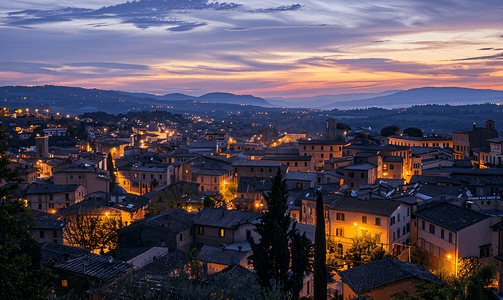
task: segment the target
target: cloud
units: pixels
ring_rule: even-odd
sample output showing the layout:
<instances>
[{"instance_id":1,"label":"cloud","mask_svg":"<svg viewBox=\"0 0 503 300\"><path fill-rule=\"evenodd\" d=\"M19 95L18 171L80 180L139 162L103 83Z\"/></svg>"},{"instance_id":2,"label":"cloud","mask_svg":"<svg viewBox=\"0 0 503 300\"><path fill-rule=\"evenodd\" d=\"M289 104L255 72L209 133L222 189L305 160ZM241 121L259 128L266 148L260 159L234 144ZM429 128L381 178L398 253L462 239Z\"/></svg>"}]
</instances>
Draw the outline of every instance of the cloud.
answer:
<instances>
[{"instance_id":1,"label":"cloud","mask_svg":"<svg viewBox=\"0 0 503 300\"><path fill-rule=\"evenodd\" d=\"M196 24L187 24L181 25L174 27L168 28L169 31L180 32L189 31L193 29L198 27L207 25L207 23L200 23Z\"/></svg>"},{"instance_id":2,"label":"cloud","mask_svg":"<svg viewBox=\"0 0 503 300\"><path fill-rule=\"evenodd\" d=\"M285 5L274 8L265 8L267 9L261 8L252 10L248 10L247 12L256 13L272 13L290 11L295 11L300 9L305 6L304 5L298 4L294 4L290 5Z\"/></svg>"},{"instance_id":3,"label":"cloud","mask_svg":"<svg viewBox=\"0 0 503 300\"><path fill-rule=\"evenodd\" d=\"M503 58L503 53L497 53L499 54L484 56L473 57L461 59L452 60L455 61L464 61L481 60L486 60L499 59Z\"/></svg>"}]
</instances>

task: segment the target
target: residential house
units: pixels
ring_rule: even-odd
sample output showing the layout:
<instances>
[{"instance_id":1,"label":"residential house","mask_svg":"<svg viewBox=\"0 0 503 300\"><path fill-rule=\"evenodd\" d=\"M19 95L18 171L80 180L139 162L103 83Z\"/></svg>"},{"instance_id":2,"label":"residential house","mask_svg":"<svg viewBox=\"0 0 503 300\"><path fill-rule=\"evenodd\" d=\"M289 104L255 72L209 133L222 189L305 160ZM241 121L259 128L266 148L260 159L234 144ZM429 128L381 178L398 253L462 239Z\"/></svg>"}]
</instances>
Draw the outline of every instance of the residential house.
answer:
<instances>
[{"instance_id":1,"label":"residential house","mask_svg":"<svg viewBox=\"0 0 503 300\"><path fill-rule=\"evenodd\" d=\"M473 149L491 145L487 140L491 139L498 138L498 132L494 128L494 120L486 120L486 127L476 127L475 122L472 129L468 129L456 131L453 131L452 135L453 141L453 148L456 154L456 159L461 159L466 158L473 155Z\"/></svg>"},{"instance_id":2,"label":"residential house","mask_svg":"<svg viewBox=\"0 0 503 300\"><path fill-rule=\"evenodd\" d=\"M339 249L343 253L343 249L351 245L353 237L365 234L369 234L377 238L378 243L382 244L383 248L390 252L394 244L406 245L410 244L410 226L411 208L408 203L395 200L383 199L373 194L371 198L359 198L355 196L342 196L329 208L329 215L330 225L327 234L329 234L337 241Z\"/></svg>"},{"instance_id":3,"label":"residential house","mask_svg":"<svg viewBox=\"0 0 503 300\"><path fill-rule=\"evenodd\" d=\"M377 299L381 300L392 299L392 294L404 291L411 295L415 295L415 284L422 282L442 284L444 283L436 276L422 266L402 261L397 259L385 258L352 268L338 273L343 283L342 292L342 300L355 299L362 295L366 295L373 299Z\"/></svg>"},{"instance_id":4,"label":"residential house","mask_svg":"<svg viewBox=\"0 0 503 300\"><path fill-rule=\"evenodd\" d=\"M325 140L299 140L298 143L299 154L302 156L309 156L313 157L314 161L314 167L316 171L324 170L324 166L325 160L329 159L333 157L342 157L342 147L347 144L345 142L341 142Z\"/></svg>"},{"instance_id":5,"label":"residential house","mask_svg":"<svg viewBox=\"0 0 503 300\"><path fill-rule=\"evenodd\" d=\"M129 225L118 230L118 242L120 248L145 247L168 247L170 251L179 250L188 252L194 247L193 218L194 214L188 212L182 208L176 208L171 210L165 211L136 221Z\"/></svg>"},{"instance_id":6,"label":"residential house","mask_svg":"<svg viewBox=\"0 0 503 300\"><path fill-rule=\"evenodd\" d=\"M93 193L99 191L108 192L110 183L110 172L106 170L101 169L90 166L81 165L79 166L75 166L67 167L59 171L54 173L54 184L59 185L78 184L83 186L87 189L87 193Z\"/></svg>"},{"instance_id":7,"label":"residential house","mask_svg":"<svg viewBox=\"0 0 503 300\"><path fill-rule=\"evenodd\" d=\"M54 184L45 183L43 184L31 184L26 190L26 196L28 208L34 210L53 214L62 208L68 207L84 199L84 197L87 193L87 189L83 186L79 184L54 185Z\"/></svg>"},{"instance_id":8,"label":"residential house","mask_svg":"<svg viewBox=\"0 0 503 300\"><path fill-rule=\"evenodd\" d=\"M430 266L449 270L453 272L457 272L457 263L458 259L468 257L489 257L495 255L498 251L497 245L492 242L491 217L476 211L461 206L446 202L437 202L418 207L418 210L413 214L412 229L414 233L412 243L423 249L428 253Z\"/></svg>"},{"instance_id":9,"label":"residential house","mask_svg":"<svg viewBox=\"0 0 503 300\"><path fill-rule=\"evenodd\" d=\"M309 156L302 156L266 156L259 159L262 161L274 161L281 162L283 165L287 165L289 169L289 172L314 172L314 161L313 157Z\"/></svg>"}]
</instances>

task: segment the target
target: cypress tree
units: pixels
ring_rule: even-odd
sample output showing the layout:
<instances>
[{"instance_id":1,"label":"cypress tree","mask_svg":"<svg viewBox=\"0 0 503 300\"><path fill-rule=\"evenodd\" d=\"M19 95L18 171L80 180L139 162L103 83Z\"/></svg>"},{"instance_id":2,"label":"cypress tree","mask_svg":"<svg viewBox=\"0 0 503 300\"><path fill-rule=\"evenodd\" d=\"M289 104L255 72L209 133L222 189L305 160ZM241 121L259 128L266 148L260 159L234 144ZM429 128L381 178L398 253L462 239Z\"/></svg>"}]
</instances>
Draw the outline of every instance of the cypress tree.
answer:
<instances>
[{"instance_id":1,"label":"cypress tree","mask_svg":"<svg viewBox=\"0 0 503 300\"><path fill-rule=\"evenodd\" d=\"M314 266L314 300L326 300L327 296L327 282L328 280L326 262L326 240L325 229L324 210L322 197L321 192L318 192L317 200L316 205L316 218L315 241Z\"/></svg>"},{"instance_id":2,"label":"cypress tree","mask_svg":"<svg viewBox=\"0 0 503 300\"><path fill-rule=\"evenodd\" d=\"M113 159L111 153L108 153L107 160L107 169L110 173L110 180L111 178L110 185L110 190L114 187L116 182L115 169Z\"/></svg>"},{"instance_id":3,"label":"cypress tree","mask_svg":"<svg viewBox=\"0 0 503 300\"><path fill-rule=\"evenodd\" d=\"M268 205L268 211L262 214L260 221L255 230L260 236L260 241L256 244L251 237L249 241L253 252L249 259L257 273L259 283L264 287L289 294L292 299L297 299L302 288L302 283L305 273L311 269L310 259L312 256L312 245L305 235L300 235L299 231L295 228L295 223L291 226L291 219L287 212L287 188L286 183L283 179L280 170L272 180L271 192L263 195Z\"/></svg>"}]
</instances>

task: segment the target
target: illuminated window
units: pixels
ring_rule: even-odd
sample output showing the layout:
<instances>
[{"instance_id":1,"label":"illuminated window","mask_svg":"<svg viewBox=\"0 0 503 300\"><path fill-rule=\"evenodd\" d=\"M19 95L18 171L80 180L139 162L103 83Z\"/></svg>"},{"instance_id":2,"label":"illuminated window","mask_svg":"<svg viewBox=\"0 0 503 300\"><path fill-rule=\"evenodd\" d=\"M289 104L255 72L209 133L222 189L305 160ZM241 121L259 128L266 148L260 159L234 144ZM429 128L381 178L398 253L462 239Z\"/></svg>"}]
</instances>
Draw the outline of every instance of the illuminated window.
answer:
<instances>
[{"instance_id":1,"label":"illuminated window","mask_svg":"<svg viewBox=\"0 0 503 300\"><path fill-rule=\"evenodd\" d=\"M219 229L219 237L224 237L225 235L225 230L223 229Z\"/></svg>"},{"instance_id":2,"label":"illuminated window","mask_svg":"<svg viewBox=\"0 0 503 300\"><path fill-rule=\"evenodd\" d=\"M199 226L199 234L202 235L204 234L204 227L203 226Z\"/></svg>"},{"instance_id":3,"label":"illuminated window","mask_svg":"<svg viewBox=\"0 0 503 300\"><path fill-rule=\"evenodd\" d=\"M62 287L67 287L68 285L68 284L67 280L62 280Z\"/></svg>"},{"instance_id":4,"label":"illuminated window","mask_svg":"<svg viewBox=\"0 0 503 300\"><path fill-rule=\"evenodd\" d=\"M367 224L367 216L362 216L362 222L363 224Z\"/></svg>"}]
</instances>

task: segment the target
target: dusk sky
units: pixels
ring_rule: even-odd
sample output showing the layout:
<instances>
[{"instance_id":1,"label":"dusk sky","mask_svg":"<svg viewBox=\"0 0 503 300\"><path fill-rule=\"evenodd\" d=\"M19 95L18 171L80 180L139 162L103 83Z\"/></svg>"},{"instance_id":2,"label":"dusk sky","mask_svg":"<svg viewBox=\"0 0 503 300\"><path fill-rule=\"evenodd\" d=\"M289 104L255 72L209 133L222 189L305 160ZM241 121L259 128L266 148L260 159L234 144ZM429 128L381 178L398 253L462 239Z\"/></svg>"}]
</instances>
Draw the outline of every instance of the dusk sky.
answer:
<instances>
[{"instance_id":1,"label":"dusk sky","mask_svg":"<svg viewBox=\"0 0 503 300\"><path fill-rule=\"evenodd\" d=\"M350 93L377 92L426 86L454 86L503 90L503 1L418 0L368 1L298 0L253 0L230 2L207 2L203 0L150 0L132 1L110 0L1 0L0 5L0 85L36 85L51 84L131 91L141 91L159 94L180 92L195 96L216 91L267 97L287 97Z\"/></svg>"}]
</instances>

